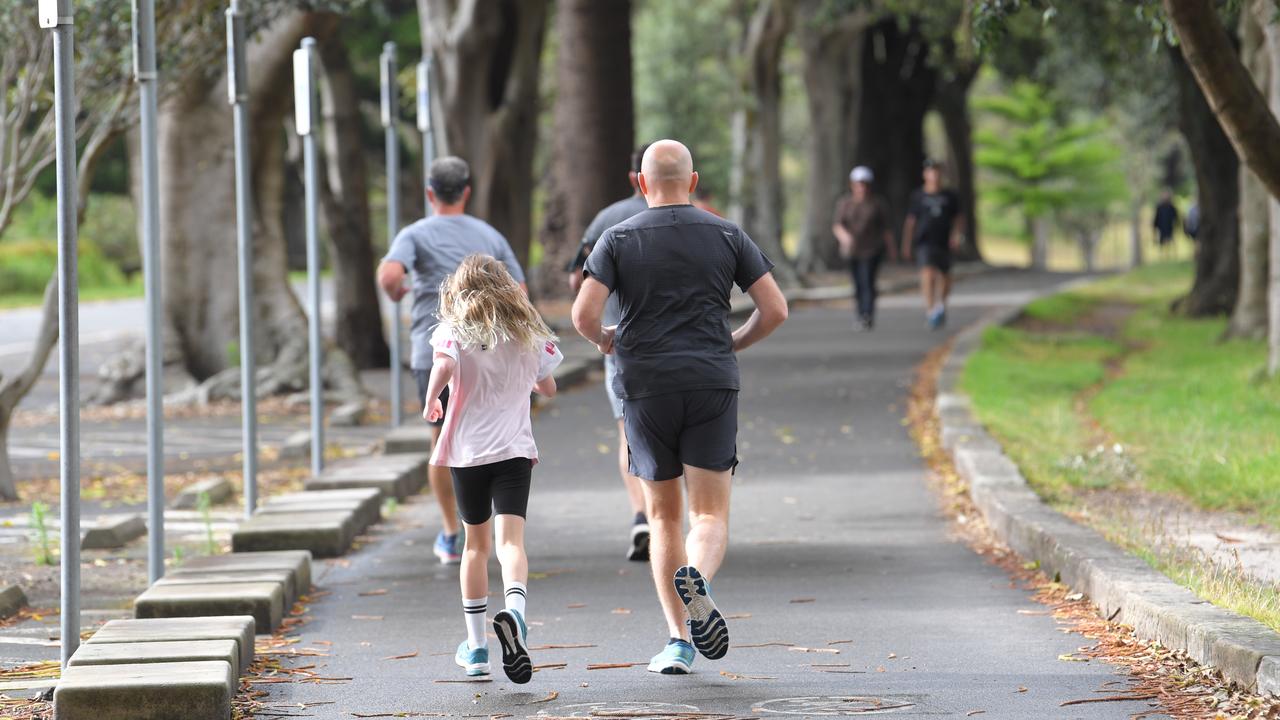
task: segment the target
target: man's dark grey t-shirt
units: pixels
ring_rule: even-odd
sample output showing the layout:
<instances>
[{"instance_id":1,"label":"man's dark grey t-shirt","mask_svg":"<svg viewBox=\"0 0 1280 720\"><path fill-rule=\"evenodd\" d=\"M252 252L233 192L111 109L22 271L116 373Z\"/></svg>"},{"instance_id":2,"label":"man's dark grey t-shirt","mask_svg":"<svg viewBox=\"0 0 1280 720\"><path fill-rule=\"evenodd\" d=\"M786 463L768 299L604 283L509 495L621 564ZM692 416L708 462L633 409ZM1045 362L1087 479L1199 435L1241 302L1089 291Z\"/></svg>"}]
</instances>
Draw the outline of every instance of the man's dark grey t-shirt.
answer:
<instances>
[{"instance_id":1,"label":"man's dark grey t-shirt","mask_svg":"<svg viewBox=\"0 0 1280 720\"><path fill-rule=\"evenodd\" d=\"M613 388L620 398L631 399L697 389L739 389L739 372L729 324L730 297L734 283L744 291L772 269L773 264L739 226L687 204L647 209L604 232L586 262L584 273L608 287L618 299L622 313L615 342L617 371Z\"/></svg>"},{"instance_id":2,"label":"man's dark grey t-shirt","mask_svg":"<svg viewBox=\"0 0 1280 720\"><path fill-rule=\"evenodd\" d=\"M648 209L647 203L642 195L637 193L607 206L598 213L585 230L581 245L589 248L594 246L604 232L613 226L624 221L641 212ZM617 325L620 320L621 312L616 294L611 294L606 304L602 321L605 326Z\"/></svg>"}]
</instances>

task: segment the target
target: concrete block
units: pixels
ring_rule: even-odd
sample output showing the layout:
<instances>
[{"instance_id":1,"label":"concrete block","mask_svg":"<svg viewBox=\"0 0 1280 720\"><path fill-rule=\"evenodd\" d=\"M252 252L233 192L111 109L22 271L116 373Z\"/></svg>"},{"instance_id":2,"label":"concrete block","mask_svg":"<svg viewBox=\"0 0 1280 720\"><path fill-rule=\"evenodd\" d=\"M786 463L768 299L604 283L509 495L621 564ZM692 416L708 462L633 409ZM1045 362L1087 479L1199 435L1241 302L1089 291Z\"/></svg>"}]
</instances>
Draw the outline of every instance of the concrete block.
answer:
<instances>
[{"instance_id":1,"label":"concrete block","mask_svg":"<svg viewBox=\"0 0 1280 720\"><path fill-rule=\"evenodd\" d=\"M408 489L410 485L405 472L391 470L389 471L372 471L357 473L348 471L339 473L331 473L326 471L323 475L306 480L303 487L308 491L324 491L340 489L369 488L378 489L382 498L393 498L402 500L412 494Z\"/></svg>"},{"instance_id":2,"label":"concrete block","mask_svg":"<svg viewBox=\"0 0 1280 720\"><path fill-rule=\"evenodd\" d=\"M1257 690L1259 694L1280 697L1280 656L1268 656L1263 658L1258 669L1257 684Z\"/></svg>"},{"instance_id":3,"label":"concrete block","mask_svg":"<svg viewBox=\"0 0 1280 720\"><path fill-rule=\"evenodd\" d=\"M69 666L138 664L176 662L225 661L231 666L233 677L239 677L242 673L238 641L230 639L215 639L211 640L145 642L129 643L102 643L82 644L68 662Z\"/></svg>"},{"instance_id":4,"label":"concrete block","mask_svg":"<svg viewBox=\"0 0 1280 720\"><path fill-rule=\"evenodd\" d=\"M234 680L231 665L222 661L188 662L74 666L66 669L54 693L54 720L196 720L230 720Z\"/></svg>"},{"instance_id":5,"label":"concrete block","mask_svg":"<svg viewBox=\"0 0 1280 720\"><path fill-rule=\"evenodd\" d=\"M1015 464L1001 452L980 445L962 444L955 447L953 454L954 462L958 474L971 485L1026 484Z\"/></svg>"},{"instance_id":6,"label":"concrete block","mask_svg":"<svg viewBox=\"0 0 1280 720\"><path fill-rule=\"evenodd\" d=\"M411 422L409 424L400 426L389 431L384 437L384 453L389 454L414 453L429 453L432 449L431 437L429 427L423 422Z\"/></svg>"},{"instance_id":7,"label":"concrete block","mask_svg":"<svg viewBox=\"0 0 1280 720\"><path fill-rule=\"evenodd\" d=\"M285 494L268 498L257 510L257 514L284 514L309 511L322 512L334 512L353 511L360 531L381 520L381 491L375 488L356 488L343 490L319 490Z\"/></svg>"},{"instance_id":8,"label":"concrete block","mask_svg":"<svg viewBox=\"0 0 1280 720\"><path fill-rule=\"evenodd\" d=\"M1199 662L1220 669L1226 678L1245 687L1253 687L1257 681L1257 672L1264 657L1280 655L1280 636L1257 621L1223 611L1218 618L1197 623L1188 629L1188 654Z\"/></svg>"},{"instance_id":9,"label":"concrete block","mask_svg":"<svg viewBox=\"0 0 1280 720\"><path fill-rule=\"evenodd\" d=\"M311 590L311 554L305 550L286 550L288 551L241 552L219 555L193 557L186 560L179 569L184 572L225 572L247 570L267 570L278 569L287 570L293 573L298 591L303 595Z\"/></svg>"},{"instance_id":10,"label":"concrete block","mask_svg":"<svg viewBox=\"0 0 1280 720\"><path fill-rule=\"evenodd\" d=\"M297 600L298 594L295 576L291 571L283 569L266 570L194 571L180 569L169 572L155 583L158 585L187 585L266 582L282 584L283 590L283 600L286 611Z\"/></svg>"},{"instance_id":11,"label":"concrete block","mask_svg":"<svg viewBox=\"0 0 1280 720\"><path fill-rule=\"evenodd\" d=\"M945 450L953 450L960 445L996 451L1000 449L998 444L990 436L981 425L973 424L956 425L943 423L940 434L940 441Z\"/></svg>"},{"instance_id":12,"label":"concrete block","mask_svg":"<svg viewBox=\"0 0 1280 720\"><path fill-rule=\"evenodd\" d=\"M144 518L139 515L130 515L126 516L109 516L101 518L87 529L82 538L81 545L82 549L115 549L123 547L133 540L146 534L147 530Z\"/></svg>"},{"instance_id":13,"label":"concrete block","mask_svg":"<svg viewBox=\"0 0 1280 720\"><path fill-rule=\"evenodd\" d=\"M293 459L309 457L311 444L311 439L309 431L298 431L289 436L280 447L278 456L282 459Z\"/></svg>"},{"instance_id":14,"label":"concrete block","mask_svg":"<svg viewBox=\"0 0 1280 720\"><path fill-rule=\"evenodd\" d=\"M225 502L231 498L233 491L232 485L226 478L216 477L197 482L185 488L175 497L170 506L175 509L196 509L202 492L207 494L211 503L215 505Z\"/></svg>"},{"instance_id":15,"label":"concrete block","mask_svg":"<svg viewBox=\"0 0 1280 720\"><path fill-rule=\"evenodd\" d=\"M134 603L135 615L138 619L155 618L194 617L234 615L249 615L254 618L256 632L262 634L270 633L279 626L284 616L284 589L282 584L269 582L246 582L242 583L226 583L155 585L136 598Z\"/></svg>"},{"instance_id":16,"label":"concrete block","mask_svg":"<svg viewBox=\"0 0 1280 720\"><path fill-rule=\"evenodd\" d=\"M942 392L937 395L935 403L936 408L940 412L954 408L960 408L971 409L971 402L969 397L963 393L949 392Z\"/></svg>"},{"instance_id":17,"label":"concrete block","mask_svg":"<svg viewBox=\"0 0 1280 720\"><path fill-rule=\"evenodd\" d=\"M28 602L24 592L18 585L9 585L0 590L0 619L11 617L23 608L27 606Z\"/></svg>"},{"instance_id":18,"label":"concrete block","mask_svg":"<svg viewBox=\"0 0 1280 720\"><path fill-rule=\"evenodd\" d=\"M356 534L355 514L349 511L343 512L312 512L277 515L255 515L253 519L239 526L232 534L232 548L235 553L290 550L307 550L315 557L336 557L345 553L349 548Z\"/></svg>"},{"instance_id":19,"label":"concrete block","mask_svg":"<svg viewBox=\"0 0 1280 720\"><path fill-rule=\"evenodd\" d=\"M239 667L246 668L253 662L255 618L246 615L236 616L215 616L180 618L146 619L122 619L110 620L94 633L84 644L102 644L213 640L228 639L236 642L239 655Z\"/></svg>"}]
</instances>

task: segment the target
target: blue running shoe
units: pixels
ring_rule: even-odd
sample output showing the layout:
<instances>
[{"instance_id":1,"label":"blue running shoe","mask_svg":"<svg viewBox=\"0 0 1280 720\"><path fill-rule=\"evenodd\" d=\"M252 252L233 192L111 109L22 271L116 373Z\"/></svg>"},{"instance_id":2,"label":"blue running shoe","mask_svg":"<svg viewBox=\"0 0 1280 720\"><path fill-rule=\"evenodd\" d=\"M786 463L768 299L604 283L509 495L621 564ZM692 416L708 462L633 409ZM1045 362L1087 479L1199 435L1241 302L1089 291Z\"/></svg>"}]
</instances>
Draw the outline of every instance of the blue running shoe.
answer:
<instances>
[{"instance_id":1,"label":"blue running shoe","mask_svg":"<svg viewBox=\"0 0 1280 720\"><path fill-rule=\"evenodd\" d=\"M471 649L467 640L463 640L456 651L455 658L455 663L464 669L467 676L472 677L490 675L489 653L487 648Z\"/></svg>"},{"instance_id":2,"label":"blue running shoe","mask_svg":"<svg viewBox=\"0 0 1280 720\"><path fill-rule=\"evenodd\" d=\"M434 546L434 553L443 565L452 565L459 564L461 560L460 533L452 535L448 535L441 531L437 537Z\"/></svg>"},{"instance_id":3,"label":"blue running shoe","mask_svg":"<svg viewBox=\"0 0 1280 720\"><path fill-rule=\"evenodd\" d=\"M531 680L533 669L527 646L527 626L518 611L508 609L496 613L493 620L493 625L501 647L504 672L511 681L518 684L525 684Z\"/></svg>"},{"instance_id":4,"label":"blue running shoe","mask_svg":"<svg viewBox=\"0 0 1280 720\"><path fill-rule=\"evenodd\" d=\"M680 675L689 674L695 657L694 648L686 641L672 638L661 652L652 658L647 668L649 672L672 675Z\"/></svg>"},{"instance_id":5,"label":"blue running shoe","mask_svg":"<svg viewBox=\"0 0 1280 720\"><path fill-rule=\"evenodd\" d=\"M711 598L709 584L693 566L684 566L677 570L674 576L674 583L678 595L686 607L689 617L688 623L693 644L702 655L713 660L722 658L726 654L729 647L729 635L726 622Z\"/></svg>"}]
</instances>

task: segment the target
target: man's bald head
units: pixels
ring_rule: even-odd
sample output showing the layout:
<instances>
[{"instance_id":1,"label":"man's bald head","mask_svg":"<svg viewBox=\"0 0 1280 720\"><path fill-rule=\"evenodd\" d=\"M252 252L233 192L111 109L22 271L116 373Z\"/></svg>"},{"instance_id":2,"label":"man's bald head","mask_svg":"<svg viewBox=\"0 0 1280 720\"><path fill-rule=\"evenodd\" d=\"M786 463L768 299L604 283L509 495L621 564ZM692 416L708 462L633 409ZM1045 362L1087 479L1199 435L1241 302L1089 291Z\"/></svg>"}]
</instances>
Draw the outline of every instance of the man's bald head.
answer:
<instances>
[{"instance_id":1,"label":"man's bald head","mask_svg":"<svg viewBox=\"0 0 1280 720\"><path fill-rule=\"evenodd\" d=\"M689 195L696 184L696 175L694 171L691 153L685 145L675 140L665 139L651 144L645 152L642 160L640 177L641 189L651 205L664 204L687 203Z\"/></svg>"}]
</instances>

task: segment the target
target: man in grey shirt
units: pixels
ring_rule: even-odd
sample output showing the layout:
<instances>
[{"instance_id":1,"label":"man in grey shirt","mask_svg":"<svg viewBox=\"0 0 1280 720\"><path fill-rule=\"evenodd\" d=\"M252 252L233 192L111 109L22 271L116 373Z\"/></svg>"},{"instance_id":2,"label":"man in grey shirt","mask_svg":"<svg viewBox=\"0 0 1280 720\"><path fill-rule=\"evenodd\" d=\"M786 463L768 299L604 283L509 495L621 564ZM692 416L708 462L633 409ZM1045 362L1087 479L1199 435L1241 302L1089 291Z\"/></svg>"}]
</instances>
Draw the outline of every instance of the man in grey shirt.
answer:
<instances>
[{"instance_id":1,"label":"man in grey shirt","mask_svg":"<svg viewBox=\"0 0 1280 720\"><path fill-rule=\"evenodd\" d=\"M604 385L619 432L618 457L619 473L623 480L634 516L627 558L633 561L647 561L649 557L649 528L644 508L644 497L641 481L629 472L628 449L623 422L623 404L613 388L616 366L614 356L608 355L604 357L605 379ZM647 209L647 204L636 183L644 153L648 146L647 142L632 154L632 168L628 176L634 190L633 194L606 207L599 212L585 230L577 255L567 268L570 274L570 286L574 293L582 286L582 269L587 257L606 230ZM604 309L603 324L610 326L617 325L622 315L617 296L611 293Z\"/></svg>"},{"instance_id":2,"label":"man in grey shirt","mask_svg":"<svg viewBox=\"0 0 1280 720\"><path fill-rule=\"evenodd\" d=\"M469 167L461 158L449 156L435 160L429 170L427 198L432 214L402 229L397 235L377 271L379 284L390 298L398 301L408 293L403 280L412 271L414 296L411 314L411 368L417 382L420 398L424 397L432 366L433 355L430 339L438 323L439 291L442 281L453 272L466 257L473 254L487 254L503 261L514 278L524 286L525 276L507 240L489 224L464 212L471 193ZM441 508L443 529L437 537L434 552L443 564L457 564L462 557L455 498L449 469L430 465L428 473L431 489ZM433 442L438 442L441 423L430 423ZM441 399L447 404L447 388Z\"/></svg>"}]
</instances>

